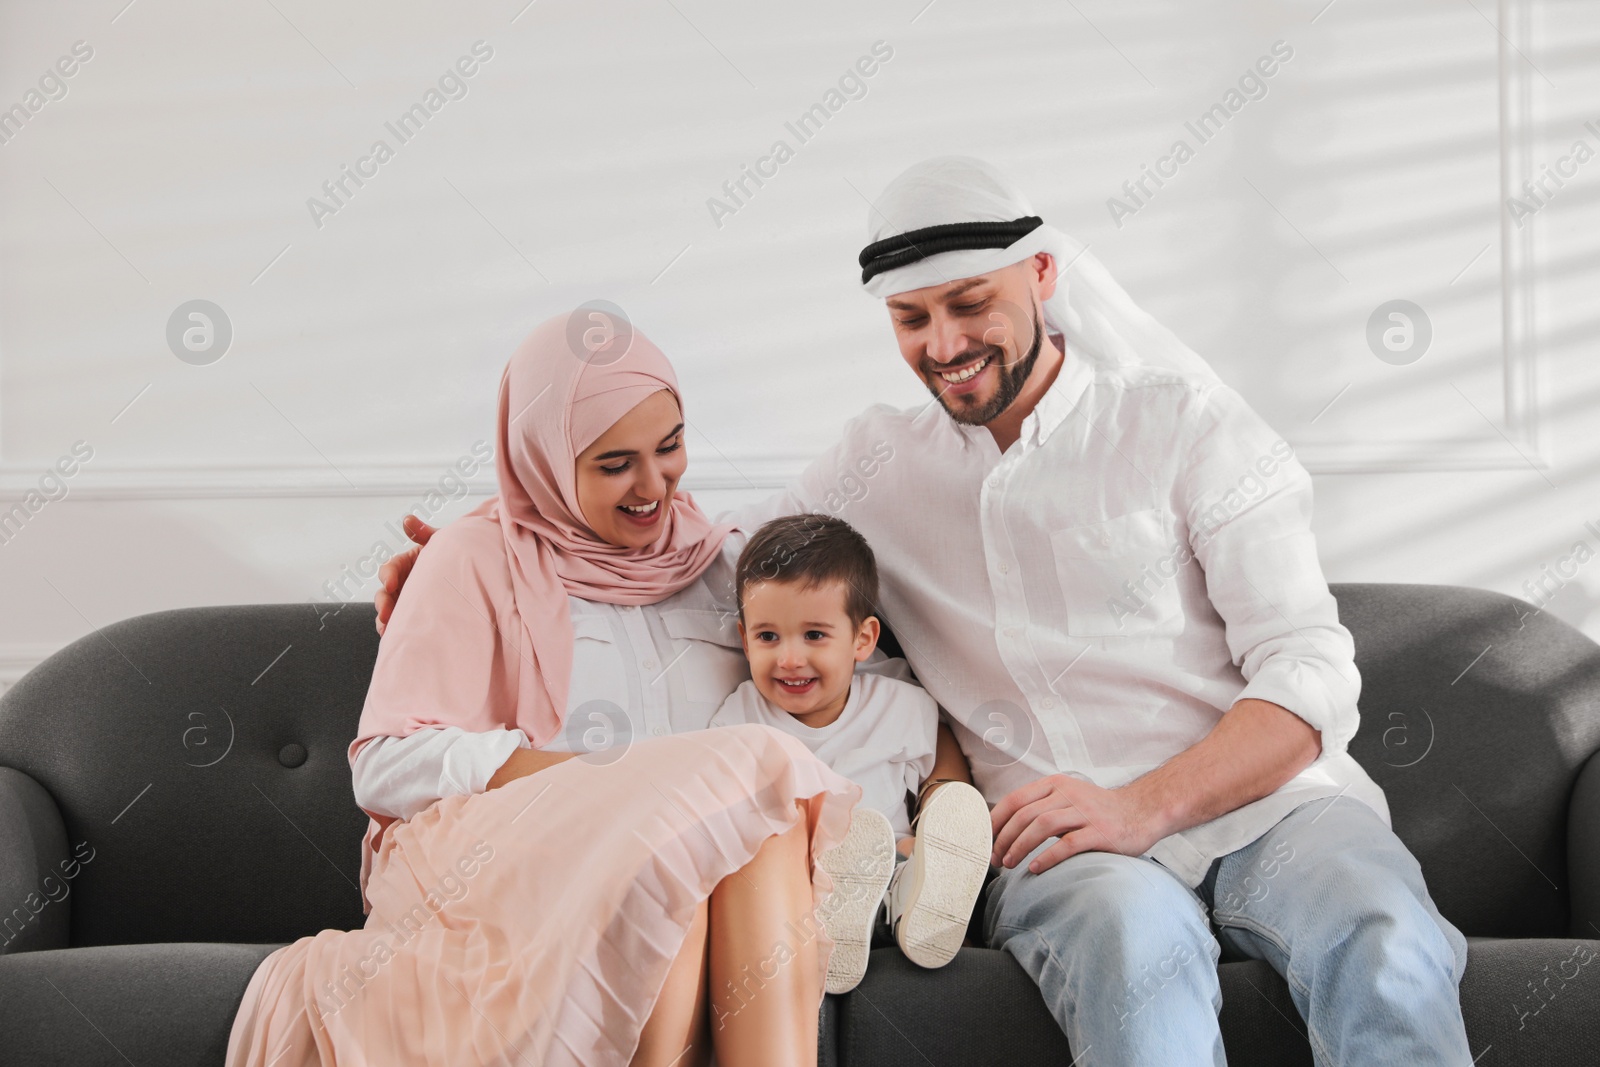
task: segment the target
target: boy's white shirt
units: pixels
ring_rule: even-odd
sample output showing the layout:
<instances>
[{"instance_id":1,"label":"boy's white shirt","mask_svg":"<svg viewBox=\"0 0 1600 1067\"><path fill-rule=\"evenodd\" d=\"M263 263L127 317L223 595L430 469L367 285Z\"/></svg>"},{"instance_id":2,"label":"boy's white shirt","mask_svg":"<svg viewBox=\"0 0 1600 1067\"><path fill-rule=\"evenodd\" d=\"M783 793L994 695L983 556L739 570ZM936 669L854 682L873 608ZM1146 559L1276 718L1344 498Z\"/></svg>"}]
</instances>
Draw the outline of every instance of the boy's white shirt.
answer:
<instances>
[{"instance_id":1,"label":"boy's white shirt","mask_svg":"<svg viewBox=\"0 0 1600 1067\"><path fill-rule=\"evenodd\" d=\"M911 834L905 794L908 789L914 794L933 770L940 710L932 697L920 686L877 674L858 672L853 677L851 690L841 715L830 725L814 729L764 698L753 681L745 681L725 700L710 722L711 727L757 723L772 726L799 739L828 767L862 787L860 805L879 811L888 818L898 838Z\"/></svg>"}]
</instances>

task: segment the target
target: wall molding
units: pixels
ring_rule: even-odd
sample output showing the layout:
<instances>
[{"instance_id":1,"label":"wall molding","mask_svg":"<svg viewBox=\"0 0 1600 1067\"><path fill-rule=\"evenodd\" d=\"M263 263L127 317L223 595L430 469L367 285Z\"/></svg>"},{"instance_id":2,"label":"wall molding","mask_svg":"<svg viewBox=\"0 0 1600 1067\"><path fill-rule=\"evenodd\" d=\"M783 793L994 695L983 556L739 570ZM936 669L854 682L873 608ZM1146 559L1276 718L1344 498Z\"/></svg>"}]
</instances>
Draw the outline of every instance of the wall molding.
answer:
<instances>
[{"instance_id":1,"label":"wall molding","mask_svg":"<svg viewBox=\"0 0 1600 1067\"><path fill-rule=\"evenodd\" d=\"M1542 418L1539 356L1535 326L1537 265L1535 239L1541 223L1537 216L1529 226L1516 227L1504 206L1519 189L1517 176L1531 176L1534 155L1533 82L1530 62L1523 57L1533 50L1531 0L1499 0L1497 18L1501 25L1498 44L1500 159L1500 219L1502 278L1502 350L1504 361L1505 421L1508 438L1547 463Z\"/></svg>"},{"instance_id":2,"label":"wall molding","mask_svg":"<svg viewBox=\"0 0 1600 1067\"><path fill-rule=\"evenodd\" d=\"M1536 237L1540 219L1518 229L1504 205L1510 197L1520 194L1518 181L1531 175L1534 155L1533 74L1525 56L1532 51L1531 0L1498 0L1499 35L1497 56L1499 155L1499 223L1501 271L1503 423L1494 436L1403 441L1314 441L1295 446L1302 463L1312 473L1397 473L1463 470L1544 469L1552 465L1542 420L1541 363L1535 329Z\"/></svg>"},{"instance_id":3,"label":"wall molding","mask_svg":"<svg viewBox=\"0 0 1600 1067\"><path fill-rule=\"evenodd\" d=\"M440 488L440 479L451 469L450 460L434 463L340 464L337 471L326 464L269 465L219 465L83 466L67 481L68 494L55 503L78 501L351 497L420 498ZM738 490L769 491L782 488L814 458L796 453L728 456L701 452L691 462L682 484L688 490ZM0 511L40 488L37 483L45 467L3 462L0 468ZM464 479L469 496L489 496L498 490L492 466L486 464L475 477Z\"/></svg>"},{"instance_id":4,"label":"wall molding","mask_svg":"<svg viewBox=\"0 0 1600 1067\"><path fill-rule=\"evenodd\" d=\"M84 468L68 482L68 495L51 505L88 502L278 498L307 499L360 497L421 500L438 486L443 464L341 465L342 475L323 465L222 467L202 465L125 468ZM1463 438L1413 442L1318 442L1295 446L1296 455L1312 474L1516 469L1549 466L1549 459L1528 436L1508 432L1505 438L1479 439ZM688 491L746 491L763 494L780 490L799 476L814 457L806 453L696 457L692 459L681 486ZM0 516L37 487L38 469L0 463ZM480 474L465 481L468 497L481 499L498 491L493 477ZM1538 424L1531 409L1522 413L1525 428L1536 432ZM1508 420L1514 416L1508 396Z\"/></svg>"},{"instance_id":5,"label":"wall molding","mask_svg":"<svg viewBox=\"0 0 1600 1067\"><path fill-rule=\"evenodd\" d=\"M85 464L68 480L67 501L144 500L282 497L419 497L438 488L440 479L452 468L450 459L432 463L341 464L337 470L326 464L241 465L188 464L129 466ZM46 467L4 462L0 467L0 500L8 503L39 489L38 482ZM465 480L470 492L488 494L496 491L492 466Z\"/></svg>"}]
</instances>

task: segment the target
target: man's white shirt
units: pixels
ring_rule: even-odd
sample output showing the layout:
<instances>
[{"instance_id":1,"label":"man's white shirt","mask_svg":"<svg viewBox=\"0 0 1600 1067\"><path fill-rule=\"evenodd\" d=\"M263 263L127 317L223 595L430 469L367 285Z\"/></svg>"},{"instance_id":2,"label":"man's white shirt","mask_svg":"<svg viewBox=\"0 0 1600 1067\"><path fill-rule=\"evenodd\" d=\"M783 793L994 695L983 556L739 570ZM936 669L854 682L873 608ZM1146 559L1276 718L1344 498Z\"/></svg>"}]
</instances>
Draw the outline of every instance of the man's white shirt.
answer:
<instances>
[{"instance_id":1,"label":"man's white shirt","mask_svg":"<svg viewBox=\"0 0 1600 1067\"><path fill-rule=\"evenodd\" d=\"M843 437L784 492L734 515L749 530L776 516L816 510L845 518L869 540L878 559L883 612L918 680L943 708L990 806L1021 785L1058 772L1077 773L1106 788L1123 785L1201 740L1239 699L1256 697L1282 706L1321 731L1318 760L1269 796L1158 842L1149 853L1192 886L1200 884L1212 860L1251 842L1302 802L1341 793L1389 818L1384 794L1345 750L1358 725L1359 680L1350 633L1339 622L1311 534L1312 481L1287 446L1233 389L1205 375L1090 360L1069 349L1056 379L1023 423L1020 439L1002 454L987 428L956 423L935 400L905 411L877 404L847 424Z\"/></svg>"},{"instance_id":2,"label":"man's white shirt","mask_svg":"<svg viewBox=\"0 0 1600 1067\"><path fill-rule=\"evenodd\" d=\"M859 805L881 812L888 819L898 839L911 833L906 797L907 789L914 795L932 771L935 760L939 707L922 687L884 675L860 672L853 675L850 693L838 719L824 727L811 727L768 701L749 679L736 688L712 718L711 727L755 723L769 725L801 740L823 763L864 789Z\"/></svg>"}]
</instances>

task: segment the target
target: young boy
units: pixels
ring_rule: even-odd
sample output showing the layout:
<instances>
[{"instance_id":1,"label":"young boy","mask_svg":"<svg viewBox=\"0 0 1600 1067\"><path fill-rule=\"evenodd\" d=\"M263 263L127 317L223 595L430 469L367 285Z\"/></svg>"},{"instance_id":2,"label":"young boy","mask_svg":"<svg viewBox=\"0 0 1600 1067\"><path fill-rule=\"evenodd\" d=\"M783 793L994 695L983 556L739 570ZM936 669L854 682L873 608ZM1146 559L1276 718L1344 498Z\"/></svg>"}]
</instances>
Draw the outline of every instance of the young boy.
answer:
<instances>
[{"instance_id":1,"label":"young boy","mask_svg":"<svg viewBox=\"0 0 1600 1067\"><path fill-rule=\"evenodd\" d=\"M914 834L906 803L934 768L939 706L920 686L854 668L875 651L881 625L873 612L878 587L874 555L864 538L843 520L819 514L782 517L761 527L744 548L736 569L739 629L752 674L720 707L710 726L763 722L800 738L823 762L864 789L846 839L818 859L837 887L822 921L834 945L828 969L827 992L842 993L854 988L864 977L880 903L906 957L924 967L942 967L957 954L988 869L992 838L989 810L979 791L961 781L937 785L919 811Z\"/></svg>"}]
</instances>

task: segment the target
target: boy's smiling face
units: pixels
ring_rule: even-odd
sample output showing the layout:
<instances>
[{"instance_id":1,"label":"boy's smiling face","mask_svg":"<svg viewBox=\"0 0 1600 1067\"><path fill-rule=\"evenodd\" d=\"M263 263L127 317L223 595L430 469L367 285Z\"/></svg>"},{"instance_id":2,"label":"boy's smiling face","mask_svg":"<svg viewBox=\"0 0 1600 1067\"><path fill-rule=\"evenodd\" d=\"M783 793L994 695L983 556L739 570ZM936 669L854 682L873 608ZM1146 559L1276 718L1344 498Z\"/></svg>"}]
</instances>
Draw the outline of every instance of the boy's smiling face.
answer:
<instances>
[{"instance_id":1,"label":"boy's smiling face","mask_svg":"<svg viewBox=\"0 0 1600 1067\"><path fill-rule=\"evenodd\" d=\"M845 583L833 580L811 588L793 581L761 580L745 586L739 629L755 686L766 699L813 729L826 726L838 719L847 701L856 663L867 658L877 645L879 620L871 615L854 625L846 609Z\"/></svg>"}]
</instances>

